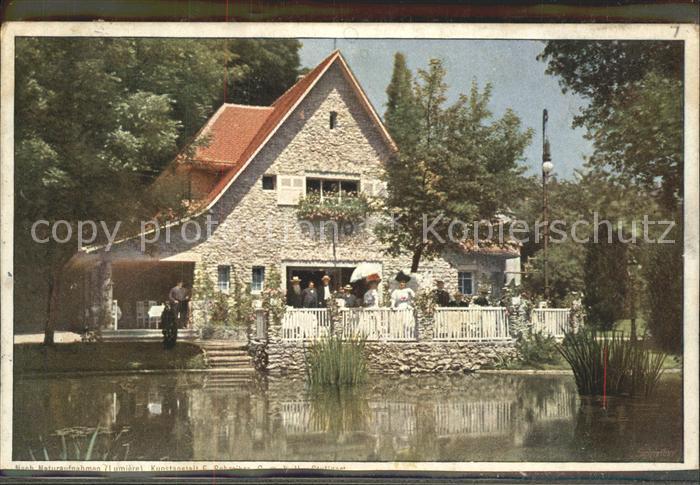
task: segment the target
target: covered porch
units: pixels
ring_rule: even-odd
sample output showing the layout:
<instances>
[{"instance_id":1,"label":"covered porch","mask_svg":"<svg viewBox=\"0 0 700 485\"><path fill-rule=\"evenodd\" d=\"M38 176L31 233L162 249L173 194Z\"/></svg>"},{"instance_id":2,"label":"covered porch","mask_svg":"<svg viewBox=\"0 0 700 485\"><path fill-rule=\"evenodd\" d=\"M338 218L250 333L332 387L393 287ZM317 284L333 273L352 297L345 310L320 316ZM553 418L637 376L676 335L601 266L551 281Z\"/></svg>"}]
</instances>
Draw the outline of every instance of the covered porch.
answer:
<instances>
[{"instance_id":1,"label":"covered porch","mask_svg":"<svg viewBox=\"0 0 700 485\"><path fill-rule=\"evenodd\" d=\"M109 259L104 257L83 260L71 268L70 277L64 286L70 297L66 300L68 308L66 317L71 321L70 327L74 330L98 329L106 336L116 333L127 335L144 335L160 336L160 317L171 288L181 280L191 292L195 265L195 261L177 261L150 259Z\"/></svg>"}]
</instances>

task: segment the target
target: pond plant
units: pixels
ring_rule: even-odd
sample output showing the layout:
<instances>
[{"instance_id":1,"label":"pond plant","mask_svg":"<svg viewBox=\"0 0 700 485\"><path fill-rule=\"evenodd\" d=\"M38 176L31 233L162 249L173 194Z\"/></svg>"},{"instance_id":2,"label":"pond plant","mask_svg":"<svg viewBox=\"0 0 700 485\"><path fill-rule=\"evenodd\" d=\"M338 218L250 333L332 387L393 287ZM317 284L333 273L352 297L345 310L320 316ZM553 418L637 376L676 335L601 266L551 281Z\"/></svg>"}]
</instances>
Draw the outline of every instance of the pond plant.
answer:
<instances>
[{"instance_id":1,"label":"pond plant","mask_svg":"<svg viewBox=\"0 0 700 485\"><path fill-rule=\"evenodd\" d=\"M584 329L577 333L568 333L558 348L561 354L572 368L579 394L584 395L634 395L647 396L651 394L658 383L666 356L662 353L654 353L649 350L645 339L626 339L623 332L614 332L609 336L603 336L594 330Z\"/></svg>"},{"instance_id":2,"label":"pond plant","mask_svg":"<svg viewBox=\"0 0 700 485\"><path fill-rule=\"evenodd\" d=\"M311 405L310 423L313 429L322 430L338 436L355 431L366 430L368 425L370 410L364 387L335 386L325 387L316 386L311 388L309 394L309 401Z\"/></svg>"},{"instance_id":3,"label":"pond plant","mask_svg":"<svg viewBox=\"0 0 700 485\"><path fill-rule=\"evenodd\" d=\"M367 366L365 354L365 339L332 335L312 343L305 352L305 368L308 382L312 388L332 386L338 387L359 385L365 382L367 377Z\"/></svg>"},{"instance_id":4,"label":"pond plant","mask_svg":"<svg viewBox=\"0 0 700 485\"><path fill-rule=\"evenodd\" d=\"M56 431L54 438L60 438L60 445L51 444L39 437L40 447L36 450L29 447L28 452L29 458L33 461L70 460L79 461L102 460L128 460L130 444L121 438L129 430L125 429L114 435L105 428L98 426L93 429L78 427Z\"/></svg>"}]
</instances>

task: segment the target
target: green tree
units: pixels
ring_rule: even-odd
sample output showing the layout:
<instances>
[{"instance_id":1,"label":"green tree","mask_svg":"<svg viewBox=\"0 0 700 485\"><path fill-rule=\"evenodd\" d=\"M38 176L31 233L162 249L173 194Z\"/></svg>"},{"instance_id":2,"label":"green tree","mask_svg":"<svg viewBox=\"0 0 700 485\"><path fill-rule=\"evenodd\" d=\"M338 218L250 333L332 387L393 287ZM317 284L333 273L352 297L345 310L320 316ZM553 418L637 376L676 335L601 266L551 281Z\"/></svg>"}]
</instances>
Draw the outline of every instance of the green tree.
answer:
<instances>
[{"instance_id":1,"label":"green tree","mask_svg":"<svg viewBox=\"0 0 700 485\"><path fill-rule=\"evenodd\" d=\"M618 184L644 201L654 201L656 214L678 221L678 232L682 234L681 222L683 188L683 43L674 41L549 41L539 58L547 62L547 72L560 77L560 83L564 91L570 90L586 98L590 103L581 110L574 123L587 128L589 137L594 141L594 152L591 162L595 174ZM678 347L682 333L681 319L668 321L670 317L682 315L682 293L671 284L658 285L657 271L667 282L683 274L682 237L677 237L674 245L661 248L641 247L636 252L651 255L642 263L647 299L648 325L657 343L666 348ZM664 301L664 312L660 311L657 304ZM661 260L664 266L655 267Z\"/></svg>"},{"instance_id":2,"label":"green tree","mask_svg":"<svg viewBox=\"0 0 700 485\"><path fill-rule=\"evenodd\" d=\"M609 330L613 328L615 322L625 317L626 304L629 281L627 263L627 247L619 241L616 232L604 224L600 224L598 228L598 240L592 239L586 245L585 259L583 276L585 289L583 303L586 313L587 323L603 330Z\"/></svg>"},{"instance_id":3,"label":"green tree","mask_svg":"<svg viewBox=\"0 0 700 485\"><path fill-rule=\"evenodd\" d=\"M165 164L183 147L223 99L224 70L230 70L233 86L245 74L248 84L245 90L236 88L230 97L238 102L258 103L281 93L294 82L298 68L299 43L295 41L227 42L216 40L73 38L21 38L16 44L15 191L15 303L16 321L39 318L45 319L45 343L51 343L57 315L59 287L65 264L75 252L75 237L67 244L33 242L30 230L36 220L69 221L75 234L78 220L104 221L111 227L120 220L120 235L129 232L144 218L149 219L162 208L162 201L149 194L148 185Z\"/></svg>"},{"instance_id":4,"label":"green tree","mask_svg":"<svg viewBox=\"0 0 700 485\"><path fill-rule=\"evenodd\" d=\"M506 203L519 191L519 182L523 169L519 163L532 135L531 130L523 130L519 118L509 109L501 119L493 120L488 108L491 92L490 84L481 91L474 80L469 95L460 95L456 102L446 107L448 87L444 81L446 73L441 61L432 59L427 70L419 70L414 80L401 54L397 54L391 83L387 89L388 99L386 118L387 127L397 143L400 152L386 165L387 191L386 206L394 222L377 225L377 234L393 255L408 252L412 255L412 272L417 271L422 258L433 258L454 242L447 236L451 221L460 220L466 223L481 220L491 220L497 213L506 209ZM467 238L468 234L454 231L456 238ZM434 231L424 231L429 225Z\"/></svg>"},{"instance_id":5,"label":"green tree","mask_svg":"<svg viewBox=\"0 0 700 485\"><path fill-rule=\"evenodd\" d=\"M683 276L682 266L683 256L683 227L677 219L675 227L664 239L676 241L669 244L650 244L643 248L640 258L642 269L642 277L646 281L647 317L647 328L659 347L668 352L681 353L683 349Z\"/></svg>"},{"instance_id":6,"label":"green tree","mask_svg":"<svg viewBox=\"0 0 700 485\"><path fill-rule=\"evenodd\" d=\"M92 39L76 49L71 39L44 39L28 38L17 41L16 72L17 85L16 100L15 172L16 176L15 218L15 238L17 283L19 291L31 291L31 272L23 273L26 267L41 268L49 295L47 300L46 343L52 343L61 271L75 250L74 244L36 243L31 238L31 226L37 220L55 221L66 220L76 229L76 220L87 219L111 223L120 220L127 224L140 213L133 187L139 185L139 171L147 167L152 156L164 153L174 155L180 123L171 117L171 107L168 97L148 92L129 92L124 90L123 80L115 74L113 62L130 62L132 53L122 45L106 39Z\"/></svg>"},{"instance_id":7,"label":"green tree","mask_svg":"<svg viewBox=\"0 0 700 485\"><path fill-rule=\"evenodd\" d=\"M236 39L225 41L225 47L228 54L227 59L228 77L227 102L265 106L269 105L295 83L300 72L300 62L298 52L302 44L296 39Z\"/></svg>"},{"instance_id":8,"label":"green tree","mask_svg":"<svg viewBox=\"0 0 700 485\"><path fill-rule=\"evenodd\" d=\"M538 58L547 62L547 73L559 76L563 92L570 90L586 98L590 102L575 119L574 125L586 127L595 149L592 162L599 167L614 170L616 175L629 181L658 197L663 206L674 212L682 194L683 155L682 132L682 103L683 43L674 41L549 41Z\"/></svg>"},{"instance_id":9,"label":"green tree","mask_svg":"<svg viewBox=\"0 0 700 485\"><path fill-rule=\"evenodd\" d=\"M583 292L583 277L585 261L582 245L585 240L593 237L592 224L595 219L611 221L615 232L628 246L629 260L638 258L643 237L641 223L643 216L648 215L653 219L660 217L660 209L653 199L640 196L639 192L631 190L616 177L611 177L588 163L583 170L576 172L573 180L560 179L553 175L548 182L550 237L548 260L550 295L555 305L562 305L572 291ZM542 296L544 284L543 269L542 192L541 178L533 177L526 179L526 193L513 206L513 216L528 223L529 233L521 235L521 239L526 239L521 249L525 272L523 286L530 294ZM629 268L635 278L639 272L635 264ZM599 250L606 250L608 246L602 246Z\"/></svg>"}]
</instances>

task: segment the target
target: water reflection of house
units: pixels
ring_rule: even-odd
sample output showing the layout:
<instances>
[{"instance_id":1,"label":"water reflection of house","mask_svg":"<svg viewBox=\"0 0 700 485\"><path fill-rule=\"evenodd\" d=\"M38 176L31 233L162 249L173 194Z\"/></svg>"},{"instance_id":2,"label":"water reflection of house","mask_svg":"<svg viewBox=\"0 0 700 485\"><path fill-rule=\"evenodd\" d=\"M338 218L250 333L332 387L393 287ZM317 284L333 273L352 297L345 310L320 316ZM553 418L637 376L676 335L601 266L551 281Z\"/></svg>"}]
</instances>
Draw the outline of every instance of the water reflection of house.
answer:
<instances>
[{"instance_id":1,"label":"water reflection of house","mask_svg":"<svg viewBox=\"0 0 700 485\"><path fill-rule=\"evenodd\" d=\"M25 403L37 395L50 397L45 406L16 415L15 432L20 436L47 436L57 429L99 424L115 433L128 428L124 437L131 445L130 458L154 459L245 460L309 459L348 460L395 460L430 459L481 460L497 456L505 449L513 451L512 459L523 458L518 453L530 443L540 443L551 435L562 436L562 427L572 430L577 407L577 397L572 383L555 380L549 385L539 378L537 387L545 391L537 393L525 384L518 388L498 390L496 384L503 383L494 377L474 386L445 392L445 397L436 396L432 387L406 389L398 385L385 399L373 393L338 406L332 401L315 402L297 385L281 382L271 386L238 385L227 388L209 389L196 379L190 384L180 377L113 382L89 382L94 398L88 402L84 399L85 389L70 381L46 383L45 388L17 387L16 398Z\"/></svg>"},{"instance_id":2,"label":"water reflection of house","mask_svg":"<svg viewBox=\"0 0 700 485\"><path fill-rule=\"evenodd\" d=\"M426 441L435 438L452 442L457 439L494 439L499 437L522 442L523 434L540 420L572 419L576 404L576 393L565 391L549 396L535 415L535 421L519 420L515 417L527 413L528 409L514 410L520 405L514 400L460 400L453 398L447 401L413 403L385 400L369 400L367 404L368 413L363 427L351 430L355 433L362 433L374 441L375 456L381 458L409 453L416 447L426 447ZM279 403L279 411L287 442L305 443L309 446L328 444L324 436L329 431L324 422L314 419L313 402L308 400L296 400Z\"/></svg>"},{"instance_id":3,"label":"water reflection of house","mask_svg":"<svg viewBox=\"0 0 700 485\"><path fill-rule=\"evenodd\" d=\"M514 403L507 401L478 401L474 402L455 401L436 404L436 433L441 436L460 434L471 435L481 435L486 434L491 435L508 434L512 428L511 410Z\"/></svg>"}]
</instances>

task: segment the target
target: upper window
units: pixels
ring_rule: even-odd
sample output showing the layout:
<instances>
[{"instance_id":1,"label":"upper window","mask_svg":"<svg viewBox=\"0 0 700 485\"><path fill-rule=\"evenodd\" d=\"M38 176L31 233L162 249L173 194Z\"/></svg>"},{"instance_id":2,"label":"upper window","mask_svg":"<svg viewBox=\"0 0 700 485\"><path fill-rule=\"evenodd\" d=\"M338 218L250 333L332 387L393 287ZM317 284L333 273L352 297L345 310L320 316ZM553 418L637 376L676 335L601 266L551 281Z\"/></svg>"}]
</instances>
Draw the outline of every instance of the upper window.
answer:
<instances>
[{"instance_id":1,"label":"upper window","mask_svg":"<svg viewBox=\"0 0 700 485\"><path fill-rule=\"evenodd\" d=\"M230 288L230 266L220 265L222 266L218 266L218 290L228 292Z\"/></svg>"},{"instance_id":2,"label":"upper window","mask_svg":"<svg viewBox=\"0 0 700 485\"><path fill-rule=\"evenodd\" d=\"M251 291L256 292L262 291L264 284L265 272L265 268L261 266L257 266L252 268Z\"/></svg>"},{"instance_id":3,"label":"upper window","mask_svg":"<svg viewBox=\"0 0 700 485\"><path fill-rule=\"evenodd\" d=\"M357 195L359 188L359 181L355 180L316 179L312 178L306 178L306 190L307 194L312 193L318 193L322 201L329 198L335 198L342 199L343 196L353 196Z\"/></svg>"},{"instance_id":4,"label":"upper window","mask_svg":"<svg viewBox=\"0 0 700 485\"><path fill-rule=\"evenodd\" d=\"M275 190L276 182L276 177L273 175L264 175L262 178L262 186L263 190Z\"/></svg>"},{"instance_id":5,"label":"upper window","mask_svg":"<svg viewBox=\"0 0 700 485\"><path fill-rule=\"evenodd\" d=\"M331 130L336 128L337 126L337 112L335 111L331 111L330 114L330 128Z\"/></svg>"},{"instance_id":6,"label":"upper window","mask_svg":"<svg viewBox=\"0 0 700 485\"><path fill-rule=\"evenodd\" d=\"M473 294L473 273L469 272L459 271L458 274L458 288L460 293L469 295Z\"/></svg>"}]
</instances>

